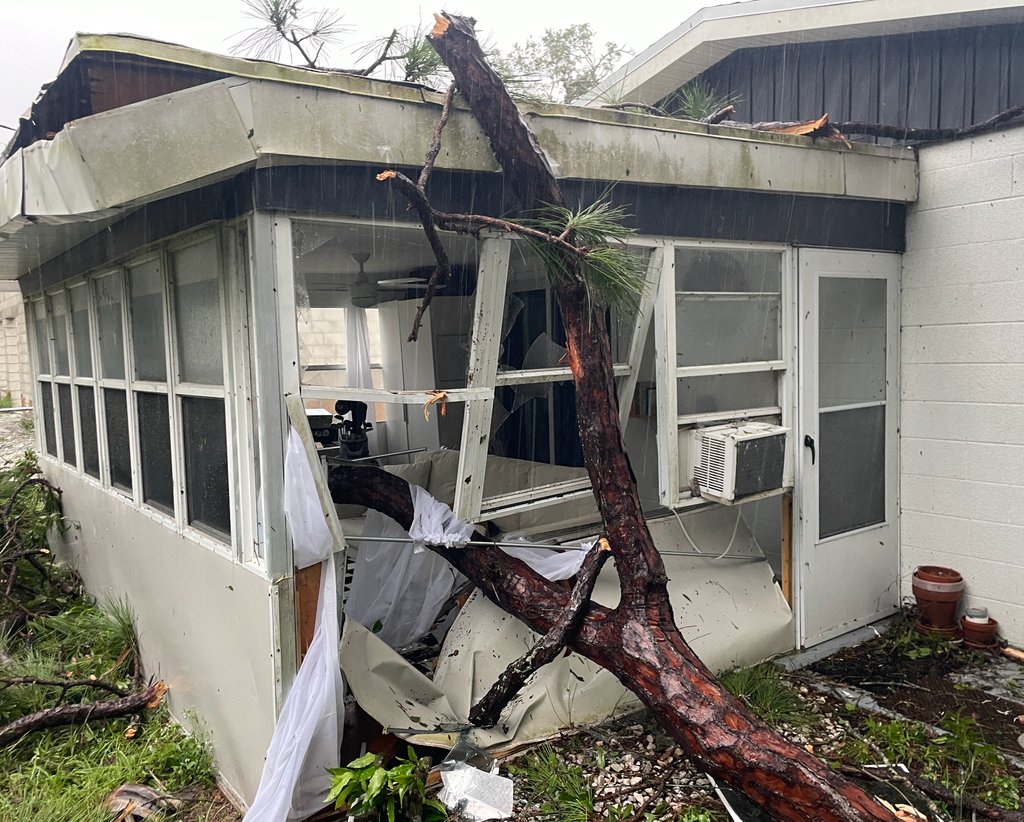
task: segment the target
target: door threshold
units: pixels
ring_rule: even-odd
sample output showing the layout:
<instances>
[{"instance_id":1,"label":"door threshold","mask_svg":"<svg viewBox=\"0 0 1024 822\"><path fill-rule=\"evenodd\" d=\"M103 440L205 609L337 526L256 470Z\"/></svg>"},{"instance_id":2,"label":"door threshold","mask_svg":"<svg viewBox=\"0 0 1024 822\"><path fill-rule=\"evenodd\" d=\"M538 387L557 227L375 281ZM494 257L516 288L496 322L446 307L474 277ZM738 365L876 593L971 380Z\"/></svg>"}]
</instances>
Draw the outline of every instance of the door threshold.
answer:
<instances>
[{"instance_id":1,"label":"door threshold","mask_svg":"<svg viewBox=\"0 0 1024 822\"><path fill-rule=\"evenodd\" d=\"M795 671L809 666L845 647L854 647L883 634L889 628L894 617L890 616L810 647L780 658L775 661L788 671Z\"/></svg>"}]
</instances>

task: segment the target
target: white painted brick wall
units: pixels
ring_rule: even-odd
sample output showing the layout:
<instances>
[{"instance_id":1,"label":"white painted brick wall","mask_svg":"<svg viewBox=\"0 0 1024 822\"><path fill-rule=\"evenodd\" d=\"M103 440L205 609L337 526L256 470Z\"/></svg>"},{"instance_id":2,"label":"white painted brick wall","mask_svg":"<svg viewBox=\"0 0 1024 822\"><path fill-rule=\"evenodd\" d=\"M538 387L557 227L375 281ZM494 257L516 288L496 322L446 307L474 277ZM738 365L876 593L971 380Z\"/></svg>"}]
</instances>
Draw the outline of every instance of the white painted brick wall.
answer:
<instances>
[{"instance_id":1,"label":"white painted brick wall","mask_svg":"<svg viewBox=\"0 0 1024 822\"><path fill-rule=\"evenodd\" d=\"M969 603L987 606L1011 644L1024 645L1024 126L957 143L920 149L920 196L908 214L907 245L902 271L901 535L904 594L910 596L910 575L919 564L953 566L965 576Z\"/></svg>"}]
</instances>

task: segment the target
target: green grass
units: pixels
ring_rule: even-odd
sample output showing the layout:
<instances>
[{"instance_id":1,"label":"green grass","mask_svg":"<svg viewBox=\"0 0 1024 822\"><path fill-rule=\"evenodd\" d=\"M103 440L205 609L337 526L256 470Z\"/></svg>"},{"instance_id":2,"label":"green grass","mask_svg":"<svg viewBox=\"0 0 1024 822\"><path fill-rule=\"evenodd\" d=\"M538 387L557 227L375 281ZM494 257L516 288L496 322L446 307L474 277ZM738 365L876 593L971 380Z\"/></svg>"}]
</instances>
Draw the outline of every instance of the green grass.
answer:
<instances>
[{"instance_id":1,"label":"green grass","mask_svg":"<svg viewBox=\"0 0 1024 822\"><path fill-rule=\"evenodd\" d=\"M133 717L93 722L29 734L0 751L0 821L43 820L50 822L89 822L106 818L98 810L104 797L123 783L137 783L172 792L190 785L212 786L214 773L212 754L203 732L187 733L171 720L164 704L147 712L142 724ZM137 641L130 607L122 600L102 609L81 598L60 613L31 620L19 633L6 639L4 648L7 659L0 663L0 676L84 680L93 676L124 688L129 687ZM55 686L14 685L0 689L0 724L59 703L63 689ZM64 703L110 698L106 693L87 687L78 687L63 695Z\"/></svg>"},{"instance_id":2,"label":"green grass","mask_svg":"<svg viewBox=\"0 0 1024 822\"><path fill-rule=\"evenodd\" d=\"M724 688L745 703L749 710L765 722L771 724L785 723L800 727L814 724L815 718L793 687L784 679L781 669L772 662L766 662L757 665L733 670L722 675L719 680Z\"/></svg>"},{"instance_id":3,"label":"green grass","mask_svg":"<svg viewBox=\"0 0 1024 822\"><path fill-rule=\"evenodd\" d=\"M1017 781L995 747L984 742L980 730L972 717L959 711L946 714L940 725L948 734L930 738L921 724L908 721L886 721L867 718L862 732L891 762L904 764L927 779L941 783L958 794L968 794L992 804L1014 810L1018 809L1019 793ZM853 760L863 764L878 764L878 756L870 746L856 739L849 739L845 753Z\"/></svg>"},{"instance_id":4,"label":"green grass","mask_svg":"<svg viewBox=\"0 0 1024 822\"><path fill-rule=\"evenodd\" d=\"M570 766L562 760L550 745L544 745L525 757L521 763L509 769L521 778L517 786L527 800L536 804L544 817L564 822L589 822L594 812L594 798L592 786L581 767Z\"/></svg>"}]
</instances>

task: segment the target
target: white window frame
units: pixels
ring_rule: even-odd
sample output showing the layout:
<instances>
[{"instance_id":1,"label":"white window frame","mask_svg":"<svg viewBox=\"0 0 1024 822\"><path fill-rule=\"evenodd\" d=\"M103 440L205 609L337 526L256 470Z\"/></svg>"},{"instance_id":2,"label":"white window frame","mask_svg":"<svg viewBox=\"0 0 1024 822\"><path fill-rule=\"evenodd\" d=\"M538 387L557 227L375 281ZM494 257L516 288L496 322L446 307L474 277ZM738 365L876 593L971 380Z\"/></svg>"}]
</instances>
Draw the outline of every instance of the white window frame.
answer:
<instances>
[{"instance_id":1,"label":"white window frame","mask_svg":"<svg viewBox=\"0 0 1024 822\"><path fill-rule=\"evenodd\" d=\"M42 391L49 385L53 402L56 459L45 451L45 425L37 426L40 458L51 461L180 534L227 558L255 566L254 525L248 521L256 506L241 478L253 477L252 414L238 398L250 396L250 388L245 271L240 250L236 246L247 222L243 219L227 224L203 226L135 252L119 264L106 266L83 277L75 277L26 300L30 349L33 366L33 389L37 406L42 408ZM213 386L181 382L170 265L171 253L212 240L216 246L220 308L222 359L222 384ZM227 536L191 525L188 520L182 399L191 396L219 399L223 402L227 443L230 532ZM159 258L161 264L166 382L135 380L134 345L131 323L131 296L128 269ZM171 442L171 466L174 495L173 515L143 501L137 396L140 392L167 395ZM106 277L116 277L121 287L121 315L125 379L104 378L100 359L99 322L95 283ZM107 445L105 388L126 392L132 483L131 493L112 485ZM99 480L84 472L77 389L79 385L93 387L100 470ZM70 289L84 287L88 298L92 378L78 375L75 354ZM63 293L67 304L67 329L70 377L57 376L51 303L54 296ZM69 465L64 458L59 401L56 384L70 385L76 450L76 466ZM40 373L35 327L35 306L42 300L51 326L47 339L50 373ZM247 432L245 447L238 447L240 433Z\"/></svg>"},{"instance_id":2,"label":"white window frame","mask_svg":"<svg viewBox=\"0 0 1024 822\"><path fill-rule=\"evenodd\" d=\"M676 510L707 504L706 500L694 496L686 486L686 463L680 453L684 450L686 432L696 427L739 420L775 419L791 430L794 417L795 321L796 278L795 254L792 247L780 244L683 240L667 241L655 319L657 438L659 445L659 498L662 505ZM677 366L675 248L697 248L715 251L742 250L777 252L781 254L781 299L779 349L781 359L755 362L692 366ZM778 372L778 405L765 407L751 407L704 414L678 415L678 379L687 377L760 372ZM792 440L788 444L787 464L791 466ZM784 485L792 487L792 476L786 476Z\"/></svg>"}]
</instances>

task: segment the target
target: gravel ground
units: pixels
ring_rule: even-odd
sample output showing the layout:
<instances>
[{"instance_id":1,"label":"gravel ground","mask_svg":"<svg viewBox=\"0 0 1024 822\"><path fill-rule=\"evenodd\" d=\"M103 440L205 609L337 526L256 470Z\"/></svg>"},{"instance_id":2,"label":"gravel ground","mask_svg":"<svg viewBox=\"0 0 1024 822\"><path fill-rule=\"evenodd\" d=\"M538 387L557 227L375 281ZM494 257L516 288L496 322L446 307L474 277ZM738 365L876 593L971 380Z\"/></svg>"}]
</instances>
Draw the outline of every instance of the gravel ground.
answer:
<instances>
[{"instance_id":1,"label":"gravel ground","mask_svg":"<svg viewBox=\"0 0 1024 822\"><path fill-rule=\"evenodd\" d=\"M35 434L32 425L32 412L6 412L0 414L0 467L6 467L15 461L27 450L36 448Z\"/></svg>"}]
</instances>

